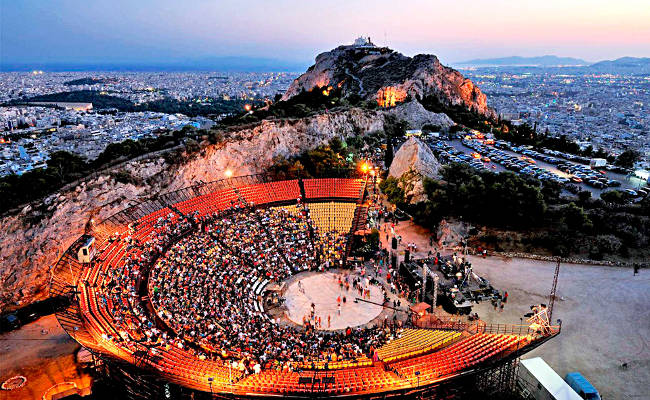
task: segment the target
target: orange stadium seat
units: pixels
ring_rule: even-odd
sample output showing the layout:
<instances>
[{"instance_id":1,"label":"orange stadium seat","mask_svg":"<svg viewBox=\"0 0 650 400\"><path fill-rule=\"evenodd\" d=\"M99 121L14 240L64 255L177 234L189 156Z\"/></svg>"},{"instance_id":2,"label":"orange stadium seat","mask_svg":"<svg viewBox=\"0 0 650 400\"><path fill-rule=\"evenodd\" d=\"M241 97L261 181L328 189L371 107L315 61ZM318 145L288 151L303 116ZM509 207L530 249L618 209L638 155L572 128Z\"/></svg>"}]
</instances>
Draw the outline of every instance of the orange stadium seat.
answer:
<instances>
[{"instance_id":1,"label":"orange stadium seat","mask_svg":"<svg viewBox=\"0 0 650 400\"><path fill-rule=\"evenodd\" d=\"M342 198L357 199L361 198L365 182L361 179L331 178L327 178L323 179L307 179L303 181L306 198Z\"/></svg>"},{"instance_id":2,"label":"orange stadium seat","mask_svg":"<svg viewBox=\"0 0 650 400\"><path fill-rule=\"evenodd\" d=\"M475 365L515 347L526 343L527 337L523 336L499 334L475 334L437 352L394 363L390 366L401 375L409 379L416 379L415 373L419 371L419 379L423 382L441 377Z\"/></svg>"}]
</instances>

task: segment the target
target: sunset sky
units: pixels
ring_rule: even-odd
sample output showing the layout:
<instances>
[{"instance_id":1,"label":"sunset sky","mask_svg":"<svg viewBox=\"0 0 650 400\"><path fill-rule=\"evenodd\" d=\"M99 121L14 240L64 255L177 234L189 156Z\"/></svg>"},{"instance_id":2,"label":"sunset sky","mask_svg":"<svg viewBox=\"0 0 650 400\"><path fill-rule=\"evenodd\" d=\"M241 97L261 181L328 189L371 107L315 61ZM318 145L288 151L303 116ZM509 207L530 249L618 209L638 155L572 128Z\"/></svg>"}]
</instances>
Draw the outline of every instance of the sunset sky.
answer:
<instances>
[{"instance_id":1,"label":"sunset sky","mask_svg":"<svg viewBox=\"0 0 650 400\"><path fill-rule=\"evenodd\" d=\"M412 1L302 0L298 1L140 0L48 0L0 0L2 4L0 50L3 63L59 63L63 62L136 63L179 62L209 57L246 56L277 58L309 64L317 53L351 42L359 35L369 35L376 44L387 45L406 54L429 53L438 55L443 62L451 63L476 58L546 55L573 56L592 61L629 56L650 56L650 2L646 0L578 0L512 1L498 0Z\"/></svg>"}]
</instances>

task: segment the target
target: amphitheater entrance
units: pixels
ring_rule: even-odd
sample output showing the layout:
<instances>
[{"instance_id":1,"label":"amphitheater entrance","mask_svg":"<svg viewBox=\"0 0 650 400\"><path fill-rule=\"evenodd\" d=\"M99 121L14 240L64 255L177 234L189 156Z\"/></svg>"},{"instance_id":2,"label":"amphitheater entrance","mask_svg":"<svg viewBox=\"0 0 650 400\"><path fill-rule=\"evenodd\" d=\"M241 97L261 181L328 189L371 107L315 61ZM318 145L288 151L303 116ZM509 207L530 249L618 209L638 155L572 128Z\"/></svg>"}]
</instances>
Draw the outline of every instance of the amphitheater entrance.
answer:
<instances>
[{"instance_id":1,"label":"amphitheater entrance","mask_svg":"<svg viewBox=\"0 0 650 400\"><path fill-rule=\"evenodd\" d=\"M289 320L298 325L304 325L305 321L310 320L313 304L315 320L320 319L320 330L337 330L366 325L370 323L382 313L384 297L382 287L370 284L368 280L356 273L349 271L333 271L325 272L306 272L295 275L287 283L287 288L285 294L286 315ZM354 285L355 279L359 283L355 289ZM315 323L313 318L311 324Z\"/></svg>"}]
</instances>

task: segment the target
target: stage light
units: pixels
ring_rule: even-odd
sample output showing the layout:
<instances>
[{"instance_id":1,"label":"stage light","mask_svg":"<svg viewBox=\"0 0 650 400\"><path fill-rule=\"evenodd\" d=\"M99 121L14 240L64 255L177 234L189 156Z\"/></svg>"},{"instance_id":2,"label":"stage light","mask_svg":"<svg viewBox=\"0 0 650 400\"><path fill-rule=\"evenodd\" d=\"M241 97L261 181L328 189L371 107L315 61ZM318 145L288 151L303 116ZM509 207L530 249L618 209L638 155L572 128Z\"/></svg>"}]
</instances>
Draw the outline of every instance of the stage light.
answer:
<instances>
[{"instance_id":1,"label":"stage light","mask_svg":"<svg viewBox=\"0 0 650 400\"><path fill-rule=\"evenodd\" d=\"M227 178L228 178L232 177L233 173L234 172L230 169L226 169L224 173Z\"/></svg>"}]
</instances>

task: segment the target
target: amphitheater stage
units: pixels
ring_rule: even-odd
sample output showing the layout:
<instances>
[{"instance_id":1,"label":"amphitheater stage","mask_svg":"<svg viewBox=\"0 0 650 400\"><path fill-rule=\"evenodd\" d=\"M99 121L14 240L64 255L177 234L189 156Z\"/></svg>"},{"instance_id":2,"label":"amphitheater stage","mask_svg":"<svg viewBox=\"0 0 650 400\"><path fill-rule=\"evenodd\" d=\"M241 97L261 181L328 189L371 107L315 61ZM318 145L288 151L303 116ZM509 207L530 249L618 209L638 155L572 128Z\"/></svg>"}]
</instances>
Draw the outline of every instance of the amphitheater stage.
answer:
<instances>
[{"instance_id":1,"label":"amphitheater stage","mask_svg":"<svg viewBox=\"0 0 650 400\"><path fill-rule=\"evenodd\" d=\"M309 317L312 302L315 306L315 316L321 318L321 330L339 330L368 324L381 314L383 307L379 305L361 301L354 303L355 298L362 298L357 290L352 287L353 280L361 275L351 271L334 271L324 272L306 272L295 275L288 281L285 296L286 315L288 319L299 325L303 325L303 316ZM378 286L370 284L370 298L364 299L372 302L382 304L383 300L382 289ZM346 297L346 302L341 301L341 312L339 316L338 312L337 299L340 295L341 300ZM345 282L345 274L349 274L350 289L346 291ZM338 276L341 276L344 284L342 290L339 284ZM365 278L361 278L361 285L365 287ZM329 327L327 321L328 315L331 317Z\"/></svg>"}]
</instances>

